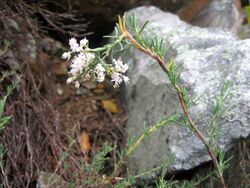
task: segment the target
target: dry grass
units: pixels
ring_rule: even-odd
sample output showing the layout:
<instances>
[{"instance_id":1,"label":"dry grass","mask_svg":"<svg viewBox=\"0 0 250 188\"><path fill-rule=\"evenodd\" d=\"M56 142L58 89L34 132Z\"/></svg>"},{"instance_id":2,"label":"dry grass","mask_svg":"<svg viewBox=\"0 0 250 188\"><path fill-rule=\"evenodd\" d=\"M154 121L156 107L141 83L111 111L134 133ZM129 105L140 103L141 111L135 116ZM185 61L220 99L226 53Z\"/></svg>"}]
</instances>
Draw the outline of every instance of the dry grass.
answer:
<instances>
[{"instance_id":1,"label":"dry grass","mask_svg":"<svg viewBox=\"0 0 250 188\"><path fill-rule=\"evenodd\" d=\"M87 130L90 135L93 153L97 152L106 141L115 146L117 144L119 149L125 142L125 136L123 130L124 117L123 113L114 116L101 108L99 104L100 100L96 99L94 94L91 94L91 90L87 90L88 95L77 95L75 90L71 89L65 84L66 76L56 76L51 68L60 61L58 57L54 57L51 52L44 52L44 43L41 47L42 40L41 35L46 28L40 25L38 21L33 16L38 13L46 20L48 25L62 33L66 33L77 36L79 34L77 29L78 25L74 28L70 25L63 25L62 21L65 17L70 18L71 13L68 13L56 15L46 9L46 3L33 5L29 4L22 0L10 1L5 0L0 2L0 28L5 30L0 35L1 41L0 68L0 72L7 71L11 73L9 77L0 85L0 96L3 96L7 86L16 81L20 82L13 93L8 99L5 111L6 114L12 115L11 121L0 134L0 140L3 144L6 150L4 157L4 167L0 174L1 181L5 187L35 187L40 171L46 171L54 173L59 175L69 182L73 181L76 185L80 185L82 179L86 178L86 175L82 169L83 159L78 140L82 130ZM57 88L58 84L70 91L63 94L62 96L58 95ZM106 170L112 170L112 160ZM114 161L116 157L115 152L111 157ZM32 51L22 51L30 47ZM81 27L81 31L85 28Z\"/></svg>"}]
</instances>

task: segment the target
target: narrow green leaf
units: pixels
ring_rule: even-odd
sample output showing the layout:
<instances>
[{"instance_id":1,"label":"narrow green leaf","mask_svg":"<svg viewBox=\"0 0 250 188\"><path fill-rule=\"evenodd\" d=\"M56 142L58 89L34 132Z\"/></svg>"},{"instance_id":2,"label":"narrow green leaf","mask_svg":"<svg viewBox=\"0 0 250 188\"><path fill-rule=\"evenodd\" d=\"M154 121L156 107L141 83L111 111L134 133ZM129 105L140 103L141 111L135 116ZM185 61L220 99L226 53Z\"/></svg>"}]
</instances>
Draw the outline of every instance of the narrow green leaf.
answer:
<instances>
[{"instance_id":1,"label":"narrow green leaf","mask_svg":"<svg viewBox=\"0 0 250 188\"><path fill-rule=\"evenodd\" d=\"M172 58L168 64L168 71L171 72L172 72L172 69L174 61Z\"/></svg>"},{"instance_id":2,"label":"narrow green leaf","mask_svg":"<svg viewBox=\"0 0 250 188\"><path fill-rule=\"evenodd\" d=\"M149 22L149 20L147 20L140 29L138 33L140 36L141 34L148 24Z\"/></svg>"},{"instance_id":3,"label":"narrow green leaf","mask_svg":"<svg viewBox=\"0 0 250 188\"><path fill-rule=\"evenodd\" d=\"M4 96L2 100L0 100L0 118L1 118L4 111L5 104L6 102L7 96Z\"/></svg>"}]
</instances>

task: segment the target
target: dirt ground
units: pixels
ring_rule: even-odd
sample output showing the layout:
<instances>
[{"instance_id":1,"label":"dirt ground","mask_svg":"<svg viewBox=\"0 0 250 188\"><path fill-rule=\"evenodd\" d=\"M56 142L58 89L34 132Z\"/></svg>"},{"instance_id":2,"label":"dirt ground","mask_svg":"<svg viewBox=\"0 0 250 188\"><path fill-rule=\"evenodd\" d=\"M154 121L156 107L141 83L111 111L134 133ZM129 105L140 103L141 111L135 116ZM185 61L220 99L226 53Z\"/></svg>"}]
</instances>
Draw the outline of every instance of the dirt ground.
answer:
<instances>
[{"instance_id":1,"label":"dirt ground","mask_svg":"<svg viewBox=\"0 0 250 188\"><path fill-rule=\"evenodd\" d=\"M1 64L1 70L12 72L6 80L1 86L1 94L3 96L6 86L12 84L15 80L19 80L17 87L9 98L6 108L6 114L12 114L13 118L9 124L1 134L1 140L4 144L6 148L6 165L7 169L3 174L7 179L10 178L14 187L29 185L35 185L40 172L45 171L53 173L55 172L64 178L70 180L81 179L72 175L72 172L76 172L77 176L85 177L81 167L85 163L90 163L95 154L101 149L104 143L117 147L110 155L110 159L105 168L106 172L112 171L113 165L116 158L116 150L124 147L126 140L126 136L124 130L124 125L126 118L123 107L119 101L118 95L119 89L114 89L110 83L101 83L97 84L93 82L82 83L80 88L77 89L70 85L66 84L68 66L70 62L63 62L60 57L62 51L66 49L59 43L50 38L44 38L39 45L36 59L25 57L19 58L20 52L15 51L10 47L2 59ZM88 148L81 147L83 133L87 136ZM14 69L12 64L7 64L10 58L19 64L18 70ZM62 163L62 156L67 155Z\"/></svg>"}]
</instances>

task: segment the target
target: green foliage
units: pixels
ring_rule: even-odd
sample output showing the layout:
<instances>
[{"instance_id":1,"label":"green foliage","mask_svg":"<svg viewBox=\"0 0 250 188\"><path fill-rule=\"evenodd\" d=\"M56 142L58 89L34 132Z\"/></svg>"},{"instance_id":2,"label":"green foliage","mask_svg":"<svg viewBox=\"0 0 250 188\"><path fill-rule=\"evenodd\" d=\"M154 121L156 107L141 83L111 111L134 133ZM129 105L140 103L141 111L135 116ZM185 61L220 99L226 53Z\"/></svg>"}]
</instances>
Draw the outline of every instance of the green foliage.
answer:
<instances>
[{"instance_id":1,"label":"green foliage","mask_svg":"<svg viewBox=\"0 0 250 188\"><path fill-rule=\"evenodd\" d=\"M164 49L160 46L164 43L156 38L148 38L141 35L142 31L148 23L147 21L140 29L137 25L135 17L133 15L129 17L127 23L124 18L119 20L120 30L131 43L135 47L147 55L150 56L158 62L162 69L167 75L171 83L170 87L175 91L178 96L179 101L183 112L184 122L189 125L190 130L200 139L205 146L208 152L212 159L219 176L221 183L224 188L226 187L222 173L222 167L218 165L217 154L218 156L219 150L213 147L211 143L207 143L206 139L202 132L199 129L195 122L192 118L189 111L190 106L193 105L193 101L189 98L188 93L185 87L180 86L180 73L179 69L182 65L176 65L172 59L168 62L167 67L164 61L164 55L165 51L160 51ZM227 92L229 84L225 82L222 88L221 95L217 100L216 106L213 113L212 124L214 124L214 122L221 113L223 113L221 110L223 101L228 97ZM210 136L212 137L210 140L213 140L213 137L217 137L216 136L217 129L214 125ZM126 29L126 24L134 34L131 35ZM224 164L220 160L220 164Z\"/></svg>"},{"instance_id":2,"label":"green foliage","mask_svg":"<svg viewBox=\"0 0 250 188\"><path fill-rule=\"evenodd\" d=\"M0 48L0 59L6 54L13 43L14 42L12 42L8 40L4 39L5 40L0 40L0 43L3 43L4 47L4 48L2 51Z\"/></svg>"},{"instance_id":3,"label":"green foliage","mask_svg":"<svg viewBox=\"0 0 250 188\"><path fill-rule=\"evenodd\" d=\"M216 104L211 116L211 121L207 123L210 127L209 137L208 140L199 129L195 122L190 115L190 107L196 103L198 99L191 99L186 88L180 82L182 64L175 64L173 57L166 63L164 60L165 53L167 52L166 46L163 39L144 35L144 31L149 23L148 20L140 26L137 23L134 15L129 15L127 19L119 17L119 23L115 29L115 35L106 37L110 38L110 43L98 48L93 49L85 48L84 53L95 53L95 59L86 70L83 74L87 74L90 70L95 68L100 63L104 68L110 77L113 68L110 64L106 64L104 61L107 57L113 58L113 54L124 49L130 45L131 45L156 60L166 74L170 81L169 88L177 94L183 112L180 116L174 115L156 122L153 126L145 126L142 134L135 138L130 138L126 146L122 151L118 153L119 158L114 165L114 171L108 177L103 170L108 159L107 156L114 148L105 143L103 146L102 151L95 155L91 164L83 164L83 170L90 176L82 181L82 186L85 187L101 185L109 186L113 185L117 188L134 186L141 178L153 173L161 171L159 179L155 184L157 188L174 187L178 187L189 188L194 187L211 175L203 177L197 177L190 181L185 181L181 182L165 179L165 175L169 166L173 162L173 158L171 155L165 162L154 168L140 173L136 175L132 175L127 168L127 174L120 178L122 166L126 163L126 158L132 155L134 151L138 148L145 139L149 137L158 130L165 126L173 124L179 125L182 124L188 125L191 132L201 140L213 160L216 171L211 172L213 176L217 176L221 181L224 188L225 186L223 182L222 172L228 167L228 160L226 160L223 152L216 146L215 142L218 138L219 133L218 128L216 125L218 118L222 116L225 112L225 107L224 103L229 95L229 82L224 83L219 97L216 98ZM65 168L68 168L66 164Z\"/></svg>"},{"instance_id":4,"label":"green foliage","mask_svg":"<svg viewBox=\"0 0 250 188\"><path fill-rule=\"evenodd\" d=\"M4 129L5 125L9 122L12 116L8 116L4 115L4 108L5 110L6 101L8 97L12 92L15 88L17 83L15 83L12 85L7 86L6 93L3 97L4 98L0 99L0 131ZM2 74L2 78L0 79L0 83L2 83L4 79L8 77L9 73L7 72L3 72Z\"/></svg>"},{"instance_id":5,"label":"green foliage","mask_svg":"<svg viewBox=\"0 0 250 188\"><path fill-rule=\"evenodd\" d=\"M223 84L220 94L216 99L216 103L214 108L212 112L212 115L208 124L210 130L209 133L209 144L215 151L219 153L220 149L217 147L216 140L218 139L219 135L219 130L217 126L217 122L220 117L227 111L227 107L225 105L226 99L228 99L230 92L229 87L230 89L230 83L229 81L225 81Z\"/></svg>"},{"instance_id":6,"label":"green foliage","mask_svg":"<svg viewBox=\"0 0 250 188\"><path fill-rule=\"evenodd\" d=\"M114 185L115 188L133 187L134 184L141 178L147 175L161 171L162 177L161 181L159 185L163 185L164 180L164 176L168 167L174 161L174 156L170 156L167 160L159 165L159 166L152 169L141 172L136 175L132 175L129 171L129 169L127 170L127 174L122 177L117 176L120 169L125 162L126 157L130 156L133 152L140 144L143 140L150 136L154 133L161 128L170 124L176 122L176 116L171 116L171 117L163 119L159 121L153 125L145 129L142 135L136 138L130 139L126 146L119 154L120 160L115 163L115 168L113 173L109 176L103 175L103 170L108 159L107 156L110 152L112 152L114 148L107 144L107 143L103 145L102 150L95 155L93 160L91 164L84 163L82 168L85 173L88 174L88 178L81 180L81 187L91 187L100 185L104 186L105 185L109 186L113 183L110 182L116 182ZM171 183L170 181L166 183Z\"/></svg>"},{"instance_id":7,"label":"green foliage","mask_svg":"<svg viewBox=\"0 0 250 188\"><path fill-rule=\"evenodd\" d=\"M163 178L165 177L161 177L160 179L156 184L156 188L166 188L170 187L169 184L169 182L168 181Z\"/></svg>"},{"instance_id":8,"label":"green foliage","mask_svg":"<svg viewBox=\"0 0 250 188\"><path fill-rule=\"evenodd\" d=\"M144 172L144 174L142 175L151 174L155 171L159 171L161 168L161 172L159 178L159 179L156 183L156 187L159 188L164 188L171 187L171 184L174 182L170 180L169 181L165 180L165 176L168 168L173 162L174 161L174 157L172 154L169 158L158 167L155 168L147 172L148 171Z\"/></svg>"},{"instance_id":9,"label":"green foliage","mask_svg":"<svg viewBox=\"0 0 250 188\"><path fill-rule=\"evenodd\" d=\"M5 149L3 145L4 144L0 144L0 168L3 168L4 167L3 156L4 158Z\"/></svg>"},{"instance_id":10,"label":"green foliage","mask_svg":"<svg viewBox=\"0 0 250 188\"><path fill-rule=\"evenodd\" d=\"M167 67L168 75L172 85L173 88L174 86L174 90L178 90L178 87L180 79L180 75L181 75L179 71L181 66L183 65L177 65L174 63L174 59L172 57L169 62Z\"/></svg>"},{"instance_id":11,"label":"green foliage","mask_svg":"<svg viewBox=\"0 0 250 188\"><path fill-rule=\"evenodd\" d=\"M128 177L124 179L123 179L117 184L113 187L117 188L122 188L129 187L134 184L136 183L136 179L135 176L127 174L129 175L127 175Z\"/></svg>"},{"instance_id":12,"label":"green foliage","mask_svg":"<svg viewBox=\"0 0 250 188\"><path fill-rule=\"evenodd\" d=\"M93 170L97 173L101 171L104 168L105 162L109 159L106 157L108 153L109 153L114 149L106 143L103 146L102 151L101 151L96 155L95 156L91 166L92 166Z\"/></svg>"},{"instance_id":13,"label":"green foliage","mask_svg":"<svg viewBox=\"0 0 250 188\"><path fill-rule=\"evenodd\" d=\"M138 26L137 21L136 23L136 18L134 14L130 14L132 15L129 15L126 23L128 28L132 31L132 35L133 33L136 40L143 48L148 49L152 51L163 59L164 59L164 54L165 56L167 50L163 39L160 39L156 37L152 37L143 35L143 32L147 25L148 25L149 21L146 21L142 26Z\"/></svg>"},{"instance_id":14,"label":"green foliage","mask_svg":"<svg viewBox=\"0 0 250 188\"><path fill-rule=\"evenodd\" d=\"M116 169L115 171L119 168L122 163L124 163L125 157L130 156L133 152L143 141L154 133L158 130L163 127L171 124L177 122L176 117L176 115L174 115L167 118L165 118L157 122L157 123L150 127L145 127L144 130L143 134L141 135L137 138L130 139L127 145L124 150L120 153L120 159L116 165L115 168Z\"/></svg>"},{"instance_id":15,"label":"green foliage","mask_svg":"<svg viewBox=\"0 0 250 188\"><path fill-rule=\"evenodd\" d=\"M7 86L6 93L0 100L0 131L2 131L9 122L11 120L12 116L10 116L4 115L4 112L7 99L11 94L12 92L15 88L17 84L17 82L16 82L12 85ZM5 148L3 144L1 142L0 144L0 168L3 173L4 169L3 171L4 166L4 160ZM2 72L2 73L0 81L1 84L9 75L9 73L7 72ZM2 186L1 183L0 186ZM0 55L1 57L1 53Z\"/></svg>"},{"instance_id":16,"label":"green foliage","mask_svg":"<svg viewBox=\"0 0 250 188\"><path fill-rule=\"evenodd\" d=\"M103 37L105 38L109 38L109 43L101 47L93 49L89 49L90 52L93 52L98 54L97 59L98 60L101 62L102 62L108 57L112 59L113 59L113 54L123 50L128 47L128 43L127 42L123 40L123 37L120 32L118 28L119 27L115 27L115 31L113 35L108 35Z\"/></svg>"},{"instance_id":17,"label":"green foliage","mask_svg":"<svg viewBox=\"0 0 250 188\"><path fill-rule=\"evenodd\" d=\"M4 129L5 125L9 122L12 116L3 116L5 117L1 117L0 120L0 130ZM0 100L0 102L1 102L1 101Z\"/></svg>"},{"instance_id":18,"label":"green foliage","mask_svg":"<svg viewBox=\"0 0 250 188\"><path fill-rule=\"evenodd\" d=\"M250 24L250 6L245 6L245 12L246 10L248 24Z\"/></svg>"},{"instance_id":19,"label":"green foliage","mask_svg":"<svg viewBox=\"0 0 250 188\"><path fill-rule=\"evenodd\" d=\"M196 103L198 99L192 100L189 96L187 89L183 86L180 86L181 66L176 64L172 58L166 65L164 61L164 58L166 51L164 40L156 37L145 36L143 33L149 22L145 22L142 26L139 26L134 15L130 15L127 20L119 18L119 23L115 29L115 36L107 36L111 39L111 43L106 45L103 47L91 50L98 52L100 56L100 62L102 60L114 52L122 50L130 44L134 45L138 49L142 51L156 60L167 75L171 83L169 86L178 96L184 113L179 116L175 115L169 117L161 120L152 126L145 126L142 134L136 138L130 138L125 148L119 153L118 152L119 160L114 165L115 167L113 172L109 178L104 175L102 178L96 178L104 167L107 160L106 155L112 151L112 147L105 145L100 153L96 155L92 164L84 164L84 170L90 174L95 174L95 178L89 179L83 182L84 185L89 185L93 184L97 185L98 180L107 185L113 180L117 182L115 185L116 188L127 187L131 187L141 178L156 172L162 171L156 184L155 184L157 188L178 187L189 188L194 187L211 175L211 173L204 177L197 177L190 181L181 182L170 180L166 180L165 177L166 172L174 157L170 156L166 162L152 169L141 172L136 175L131 175L128 168L125 177L116 177L119 175L120 169L125 163L127 157L132 155L135 149L137 149L144 140L149 137L158 130L163 127L172 124L182 124L189 125L190 130L202 140L204 135L200 136L197 134L202 134L192 120L189 113L190 107ZM224 82L220 95L216 100L216 104L212 114L210 125L211 129L209 136L210 136L208 144L204 139L203 143L220 159L217 171L213 171L212 174L220 178L218 171L222 172L228 167L228 160L225 160L224 153L218 147L214 147L214 142L218 137L218 129L216 125L217 120L225 111L224 101L229 97L229 82ZM119 46L118 50L114 50L116 46ZM183 121L178 121L180 119Z\"/></svg>"},{"instance_id":20,"label":"green foliage","mask_svg":"<svg viewBox=\"0 0 250 188\"><path fill-rule=\"evenodd\" d=\"M158 174L160 172L161 172L160 174L160 178L158 179L164 179L166 173L169 166L173 163L175 158L174 155L169 155L167 159L158 166L149 170L145 170L139 173L134 177L139 178L149 175L153 175L151 174L156 173Z\"/></svg>"},{"instance_id":21,"label":"green foliage","mask_svg":"<svg viewBox=\"0 0 250 188\"><path fill-rule=\"evenodd\" d=\"M223 172L227 169L229 168L229 164L230 160L234 157L232 156L228 157L230 158L226 158L225 154L226 153L220 150L218 152L218 158L220 159L219 162L219 166L222 172ZM218 175L216 171L217 176L218 178Z\"/></svg>"},{"instance_id":22,"label":"green foliage","mask_svg":"<svg viewBox=\"0 0 250 188\"><path fill-rule=\"evenodd\" d=\"M14 88L14 86L8 86L7 89L7 93L0 101L0 130L4 129L4 126L10 121L11 117L12 116L7 116L3 115L6 102L8 96L10 95Z\"/></svg>"},{"instance_id":23,"label":"green foliage","mask_svg":"<svg viewBox=\"0 0 250 188\"><path fill-rule=\"evenodd\" d=\"M195 181L193 180L189 181L186 181L182 183L182 184L177 187L179 188L194 188L195 186Z\"/></svg>"}]
</instances>

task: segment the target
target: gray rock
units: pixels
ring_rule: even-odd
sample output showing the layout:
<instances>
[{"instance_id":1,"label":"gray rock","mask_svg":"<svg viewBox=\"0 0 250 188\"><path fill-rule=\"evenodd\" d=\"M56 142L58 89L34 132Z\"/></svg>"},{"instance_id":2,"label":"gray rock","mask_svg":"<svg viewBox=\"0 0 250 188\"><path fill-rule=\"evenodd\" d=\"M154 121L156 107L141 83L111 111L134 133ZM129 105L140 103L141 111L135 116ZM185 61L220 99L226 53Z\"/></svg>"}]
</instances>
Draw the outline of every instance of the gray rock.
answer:
<instances>
[{"instance_id":1,"label":"gray rock","mask_svg":"<svg viewBox=\"0 0 250 188\"><path fill-rule=\"evenodd\" d=\"M212 0L207 7L198 14L192 22L193 25L204 27L220 28L230 30L234 32L234 33L238 33L237 32L242 23L242 18L239 1L231 0Z\"/></svg>"},{"instance_id":2,"label":"gray rock","mask_svg":"<svg viewBox=\"0 0 250 188\"><path fill-rule=\"evenodd\" d=\"M227 150L233 146L237 139L248 137L250 132L250 66L249 62L250 58L250 40L238 40L234 34L224 31L216 29L208 29L196 27L183 22L176 16L170 13L164 12L153 6L136 8L129 13L134 12L140 24L150 19L150 23L146 29L144 34L154 36L163 37L169 50L166 60L173 56L176 64L183 64L182 68L181 83L186 86L192 99L200 96L199 103L191 108L192 116L196 120L199 127L206 136L208 129L204 122L208 120L211 115L211 111L215 104L215 97L219 95L222 85L225 80L229 80L233 81L231 88L232 94L228 103L232 108L224 117L219 120L218 125L221 134L218 141L219 145L222 149ZM150 58L133 48L131 48L120 54L124 61L129 63L130 68L128 75L132 82L124 88L124 100L128 115L126 129L129 137L134 136L140 136L143 132L143 127L151 125L161 119L181 110L176 94L171 91L166 84L169 82L166 76L157 64ZM161 129L142 143L128 160L128 166L131 171L135 173L141 170L147 170L159 165L172 154L175 156L175 160L170 169L172 171L189 170L211 159L202 143L189 131L188 127L179 125L170 125Z\"/></svg>"}]
</instances>

